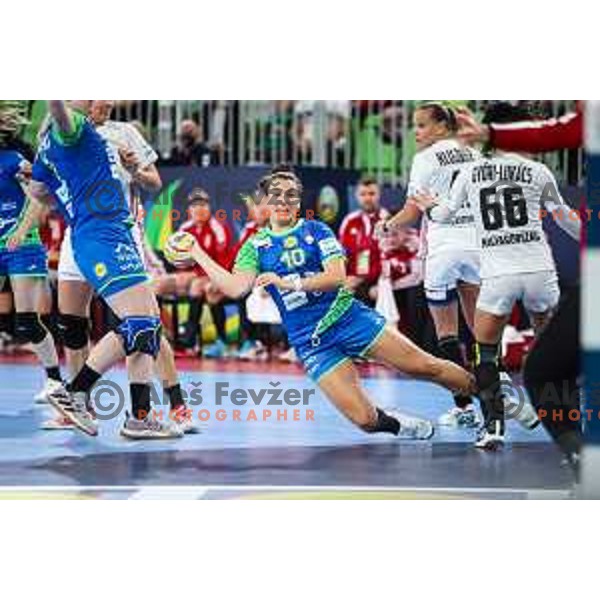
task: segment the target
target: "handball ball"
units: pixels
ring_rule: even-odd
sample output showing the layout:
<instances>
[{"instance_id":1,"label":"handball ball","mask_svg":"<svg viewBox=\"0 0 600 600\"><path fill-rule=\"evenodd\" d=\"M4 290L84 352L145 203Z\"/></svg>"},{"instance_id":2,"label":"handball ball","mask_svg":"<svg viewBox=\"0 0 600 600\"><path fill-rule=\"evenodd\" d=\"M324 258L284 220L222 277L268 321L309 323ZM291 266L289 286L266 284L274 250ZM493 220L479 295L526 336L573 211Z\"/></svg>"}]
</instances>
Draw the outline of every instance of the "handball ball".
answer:
<instances>
[{"instance_id":1,"label":"handball ball","mask_svg":"<svg viewBox=\"0 0 600 600\"><path fill-rule=\"evenodd\" d=\"M167 260L176 266L187 266L192 264L195 262L191 255L191 251L194 244L194 237L190 234L186 232L176 232L169 237L164 248L164 255Z\"/></svg>"}]
</instances>

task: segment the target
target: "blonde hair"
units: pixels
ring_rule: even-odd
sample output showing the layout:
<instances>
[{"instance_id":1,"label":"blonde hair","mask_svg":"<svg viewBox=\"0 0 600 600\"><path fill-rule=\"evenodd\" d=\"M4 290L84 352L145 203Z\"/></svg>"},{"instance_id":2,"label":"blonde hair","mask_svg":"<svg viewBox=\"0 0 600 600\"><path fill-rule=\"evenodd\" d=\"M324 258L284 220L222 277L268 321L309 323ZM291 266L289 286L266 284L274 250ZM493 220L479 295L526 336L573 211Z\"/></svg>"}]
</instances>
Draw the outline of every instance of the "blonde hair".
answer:
<instances>
[{"instance_id":1,"label":"blonde hair","mask_svg":"<svg viewBox=\"0 0 600 600\"><path fill-rule=\"evenodd\" d=\"M27 108L26 101L16 100L0 100L0 143L12 137L16 136L22 127L28 123L27 116Z\"/></svg>"}]
</instances>

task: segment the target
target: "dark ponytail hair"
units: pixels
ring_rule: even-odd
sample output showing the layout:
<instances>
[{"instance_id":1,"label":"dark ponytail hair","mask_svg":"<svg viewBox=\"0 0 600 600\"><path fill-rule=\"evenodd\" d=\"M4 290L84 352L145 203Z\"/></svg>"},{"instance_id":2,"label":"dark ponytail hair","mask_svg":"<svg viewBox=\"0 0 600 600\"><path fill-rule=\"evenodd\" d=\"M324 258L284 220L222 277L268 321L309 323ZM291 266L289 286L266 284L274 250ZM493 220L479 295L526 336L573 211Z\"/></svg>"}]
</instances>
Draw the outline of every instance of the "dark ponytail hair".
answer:
<instances>
[{"instance_id":1,"label":"dark ponytail hair","mask_svg":"<svg viewBox=\"0 0 600 600\"><path fill-rule=\"evenodd\" d=\"M456 133L458 130L458 123L456 115L453 109L446 105L440 102L428 102L417 107L417 110L425 110L429 111L431 118L437 123L444 123L447 129L452 133Z\"/></svg>"}]
</instances>

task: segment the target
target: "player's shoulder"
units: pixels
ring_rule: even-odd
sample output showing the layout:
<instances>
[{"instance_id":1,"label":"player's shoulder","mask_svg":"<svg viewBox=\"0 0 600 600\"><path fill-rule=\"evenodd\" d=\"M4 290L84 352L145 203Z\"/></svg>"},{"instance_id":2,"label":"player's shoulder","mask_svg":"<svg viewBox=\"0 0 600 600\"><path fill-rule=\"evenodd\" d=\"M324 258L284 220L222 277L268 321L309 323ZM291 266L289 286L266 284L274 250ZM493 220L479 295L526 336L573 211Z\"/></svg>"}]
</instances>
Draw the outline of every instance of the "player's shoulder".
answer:
<instances>
[{"instance_id":1,"label":"player's shoulder","mask_svg":"<svg viewBox=\"0 0 600 600\"><path fill-rule=\"evenodd\" d=\"M220 243L224 243L230 236L230 228L226 220L217 218L212 215L209 221L209 226Z\"/></svg>"},{"instance_id":2,"label":"player's shoulder","mask_svg":"<svg viewBox=\"0 0 600 600\"><path fill-rule=\"evenodd\" d=\"M25 157L18 151L14 149L0 149L0 174L4 174L6 176L11 176L18 172L23 163L27 162Z\"/></svg>"},{"instance_id":3,"label":"player's shoulder","mask_svg":"<svg viewBox=\"0 0 600 600\"><path fill-rule=\"evenodd\" d=\"M24 156L19 152L17 150L9 148L0 148L0 164L12 164L16 162L16 161L20 162L25 160Z\"/></svg>"},{"instance_id":4,"label":"player's shoulder","mask_svg":"<svg viewBox=\"0 0 600 600\"><path fill-rule=\"evenodd\" d=\"M252 247L256 249L262 248L266 248L271 246L271 239L268 232L267 228L262 228L257 231L248 237L247 241L242 245Z\"/></svg>"},{"instance_id":5,"label":"player's shoulder","mask_svg":"<svg viewBox=\"0 0 600 600\"><path fill-rule=\"evenodd\" d=\"M188 232L194 228L194 221L190 219L184 222L180 225L179 230L182 231Z\"/></svg>"},{"instance_id":6,"label":"player's shoulder","mask_svg":"<svg viewBox=\"0 0 600 600\"><path fill-rule=\"evenodd\" d=\"M105 136L118 139L122 141L135 137L136 130L131 124L121 121L108 120L97 128L97 132L104 137Z\"/></svg>"},{"instance_id":7,"label":"player's shoulder","mask_svg":"<svg viewBox=\"0 0 600 600\"><path fill-rule=\"evenodd\" d=\"M544 163L538 160L531 158L527 157L523 157L524 162L531 168L535 176L539 179L554 181L555 180L555 176L550 168Z\"/></svg>"}]
</instances>

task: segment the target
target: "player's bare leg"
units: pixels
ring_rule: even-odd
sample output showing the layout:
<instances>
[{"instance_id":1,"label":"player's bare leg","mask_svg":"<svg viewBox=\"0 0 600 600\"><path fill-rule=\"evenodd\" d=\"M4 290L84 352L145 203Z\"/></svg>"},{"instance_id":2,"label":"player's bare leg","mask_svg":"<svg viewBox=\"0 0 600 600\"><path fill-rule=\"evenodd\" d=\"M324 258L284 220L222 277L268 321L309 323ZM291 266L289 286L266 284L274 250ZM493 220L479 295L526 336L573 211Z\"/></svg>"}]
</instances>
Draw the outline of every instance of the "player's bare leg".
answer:
<instances>
[{"instance_id":1,"label":"player's bare leg","mask_svg":"<svg viewBox=\"0 0 600 600\"><path fill-rule=\"evenodd\" d=\"M184 401L178 374L176 366L174 353L170 343L163 333L160 340L160 347L154 365L156 374L163 387L164 394L169 398L170 410L170 419L173 420L183 433L192 433L197 431L192 421L191 411L188 410ZM155 310L159 315L159 307L154 294Z\"/></svg>"},{"instance_id":2,"label":"player's bare leg","mask_svg":"<svg viewBox=\"0 0 600 600\"><path fill-rule=\"evenodd\" d=\"M428 380L443 386L453 393L469 394L475 391L475 384L473 376L463 368L450 361L436 357L424 351L395 329L388 326L373 346L367 353L368 356L386 364L414 378Z\"/></svg>"},{"instance_id":3,"label":"player's bare leg","mask_svg":"<svg viewBox=\"0 0 600 600\"><path fill-rule=\"evenodd\" d=\"M64 349L67 372L67 381L71 382L83 366L89 354L89 311L93 290L86 282L78 280L59 280L58 291L59 328ZM73 422L60 412L55 418L45 421L42 425L42 429L60 430L72 428ZM94 412L90 410L90 414L92 417Z\"/></svg>"},{"instance_id":4,"label":"player's bare leg","mask_svg":"<svg viewBox=\"0 0 600 600\"><path fill-rule=\"evenodd\" d=\"M429 307L435 327L438 343L439 353L441 357L464 368L465 364L459 338L459 311L458 300L454 300L444 304L437 304L429 303ZM444 426L457 427L476 427L480 420L474 408L471 395L456 393L453 395L455 406L439 418L439 423ZM473 294L471 290L464 287L461 296L461 304L470 308ZM468 309L464 312L472 316Z\"/></svg>"},{"instance_id":5,"label":"player's bare leg","mask_svg":"<svg viewBox=\"0 0 600 600\"><path fill-rule=\"evenodd\" d=\"M89 393L94 385L108 368L125 355L127 355L127 368L130 385L133 417L129 415L122 430L123 435L137 439L145 438L178 437L181 432L149 418L151 389L150 383L154 366L154 360L160 344L159 329L159 320L156 302L150 286L145 282L111 295L108 300L109 305L121 321L117 332L110 332L93 349L83 367L70 385L72 396L72 405L64 408L66 416L71 418L78 427L87 433L93 435L97 434L97 426L93 421L85 408Z\"/></svg>"},{"instance_id":6,"label":"player's bare leg","mask_svg":"<svg viewBox=\"0 0 600 600\"><path fill-rule=\"evenodd\" d=\"M48 379L47 383L46 396L53 394L64 395L64 389L60 373L58 357L54 341L50 333L40 320L38 313L38 308L41 296L45 290L45 278L21 277L11 277L11 285L13 290L16 315L16 332L24 339L31 343L33 349L38 359L46 371Z\"/></svg>"},{"instance_id":7,"label":"player's bare leg","mask_svg":"<svg viewBox=\"0 0 600 600\"><path fill-rule=\"evenodd\" d=\"M485 419L484 428L476 445L480 447L494 449L503 442L505 416L514 419L525 429L530 430L538 426L540 422L537 414L523 390L515 386L508 374L500 372L499 346L503 331L509 319L509 315L500 316L492 314L482 310L477 310L475 317L476 361L475 369L482 409Z\"/></svg>"},{"instance_id":8,"label":"player's bare leg","mask_svg":"<svg viewBox=\"0 0 600 600\"><path fill-rule=\"evenodd\" d=\"M499 344L503 330L510 316L499 316L477 309L475 319L476 359L475 370L484 421L476 446L483 449L494 450L504 443L504 425L505 410L502 397L499 364Z\"/></svg>"},{"instance_id":9,"label":"player's bare leg","mask_svg":"<svg viewBox=\"0 0 600 600\"><path fill-rule=\"evenodd\" d=\"M150 401L150 384L155 366L154 362L160 350L161 342L159 309L151 286L145 282L112 295L107 301L125 327L120 326L120 333L127 358L127 367L132 403L132 415L128 417L121 431L122 435L135 439L141 439L149 437L176 437L182 433L179 429L175 429L168 424L158 422L149 418L151 408ZM142 333L148 340L140 345L128 339L129 333L126 328L131 322L131 318L138 319L141 314L145 320L153 319L156 324L155 333Z\"/></svg>"},{"instance_id":10,"label":"player's bare leg","mask_svg":"<svg viewBox=\"0 0 600 600\"><path fill-rule=\"evenodd\" d=\"M401 414L398 411L376 407L368 397L361 383L357 367L349 360L342 363L319 379L319 386L328 398L344 416L364 431L368 433L388 433L412 439L428 439L433 435L434 429L429 421Z\"/></svg>"},{"instance_id":11,"label":"player's bare leg","mask_svg":"<svg viewBox=\"0 0 600 600\"><path fill-rule=\"evenodd\" d=\"M60 326L65 348L65 356L69 380L73 379L83 366L89 354L89 319L90 305L93 293L92 287L87 283L83 281L60 280L58 286L58 305L60 316Z\"/></svg>"},{"instance_id":12,"label":"player's bare leg","mask_svg":"<svg viewBox=\"0 0 600 600\"><path fill-rule=\"evenodd\" d=\"M479 295L480 286L464 282L458 284L457 289L460 300L461 309L466 323L472 334L474 331L474 323L477 300Z\"/></svg>"}]
</instances>

